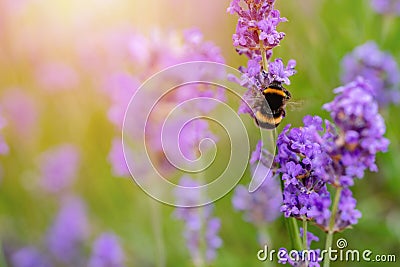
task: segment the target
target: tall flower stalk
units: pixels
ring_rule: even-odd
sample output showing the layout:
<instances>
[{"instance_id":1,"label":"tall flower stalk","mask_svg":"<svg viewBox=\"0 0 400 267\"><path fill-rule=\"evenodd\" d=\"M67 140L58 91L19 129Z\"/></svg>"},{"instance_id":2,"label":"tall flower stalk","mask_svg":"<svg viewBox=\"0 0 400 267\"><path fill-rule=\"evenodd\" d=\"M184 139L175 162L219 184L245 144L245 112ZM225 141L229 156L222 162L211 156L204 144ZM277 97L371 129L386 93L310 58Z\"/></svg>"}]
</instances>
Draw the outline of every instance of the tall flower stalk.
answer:
<instances>
[{"instance_id":1,"label":"tall flower stalk","mask_svg":"<svg viewBox=\"0 0 400 267\"><path fill-rule=\"evenodd\" d=\"M390 104L400 104L400 71L397 63L394 57L389 52L381 51L376 43L372 41L371 41L356 47L353 51L345 55L342 61L342 72L341 79L343 83L348 83L360 76L369 82L371 86L371 93L378 103L380 108L384 108Z\"/></svg>"},{"instance_id":2,"label":"tall flower stalk","mask_svg":"<svg viewBox=\"0 0 400 267\"><path fill-rule=\"evenodd\" d=\"M241 55L245 55L248 59L247 67L244 66L238 67L242 74L242 78L238 82L249 90L242 96L247 103L253 103L254 100L252 90L256 89L261 92L273 82L290 84L289 77L295 74L294 68L296 64L295 60L290 60L286 68L281 58L272 59L273 53L273 49L277 47L285 36L285 33L277 30L278 25L282 22L287 22L286 18L280 16L280 11L274 8L275 0L233 0L227 10L231 14L236 13L239 17L235 33L233 35L233 44L237 52ZM250 161L252 168L252 176L259 178L265 182L253 193L249 193L245 187L238 186L233 199L233 203L235 210L244 211L246 220L254 224L258 229L261 242L272 242L266 239L267 235L265 229L267 223L276 219L278 215L278 211L282 201L282 195L279 194L279 182L275 179L264 179L272 174L268 169L265 157L273 157L267 150L263 149L261 140L257 146ZM239 109L239 113L246 113L254 117L253 111L243 102ZM261 168L254 168L259 161ZM257 169L257 174L253 171Z\"/></svg>"},{"instance_id":3,"label":"tall flower stalk","mask_svg":"<svg viewBox=\"0 0 400 267\"><path fill-rule=\"evenodd\" d=\"M330 112L333 122L314 116L306 115L303 120L305 126L290 129L290 125L286 126L278 137L277 144L277 152L271 173L267 169L264 175L280 176L282 181L282 193L280 210L288 220L288 228L293 248L300 252L309 249L311 242L318 239L307 231L309 223L313 223L326 233L325 247L326 251L331 247L334 233L340 232L356 224L362 213L356 209L356 199L352 197L351 187L355 184L355 180L363 178L366 170L378 171L375 161L377 152L386 152L389 142L383 136L385 132L384 120L378 112L378 104L396 100L383 93L385 85L391 89L397 85L397 64L387 60L388 56L382 53L377 57L370 57L371 63L359 61L355 62L351 56L347 57L345 64L355 73L360 71L375 74L367 77L370 81L356 75L343 77L347 84L334 90L337 95L333 101L324 105L324 109ZM255 88L261 91L273 81L290 84L289 77L294 74L295 61L291 60L285 68L281 59L272 60L272 49L279 45L285 34L276 30L277 25L287 19L280 17L279 11L274 9L275 0L233 0L227 12L239 14L236 32L233 36L233 43L238 53L246 55L249 59L247 66L239 68L243 75L240 84L250 90ZM233 201L235 208L245 211L245 218L257 225L260 218L265 219L263 212L253 215L258 210L265 211L270 202L249 201L242 197L244 190L238 186ZM319 259L301 259L299 263L289 257L279 261L294 266L319 266ZM265 199L271 193L264 190L262 185L250 199ZM268 156L260 152L262 149L259 144L256 150L260 156L257 160L262 163ZM242 105L238 113L247 113L254 117L247 105ZM365 48L358 49L360 54L368 48L376 50L373 44L367 44ZM246 93L243 97L251 103L252 94ZM327 256L324 261L324 267L331 265ZM299 230L297 220L301 221L303 227ZM372 64L378 64L376 68L365 66ZM320 250L315 250L315 254L319 256ZM378 95L386 98L377 99ZM383 80L381 73L385 73ZM379 88L376 84L383 84Z\"/></svg>"},{"instance_id":4,"label":"tall flower stalk","mask_svg":"<svg viewBox=\"0 0 400 267\"><path fill-rule=\"evenodd\" d=\"M288 21L285 17L280 17L280 11L274 8L275 0L233 0L227 10L231 14L236 13L239 17L235 33L233 35L233 44L237 52L241 55L245 55L248 59L248 66L239 68L243 75L242 84L248 87L252 86L260 79L266 78L266 85L275 80L290 84L289 77L294 74L295 61L290 61L287 67L285 68L281 59L271 61L272 55L272 50L280 44L281 40L285 37L285 33L277 31L277 26L282 22Z\"/></svg>"},{"instance_id":5,"label":"tall flower stalk","mask_svg":"<svg viewBox=\"0 0 400 267\"><path fill-rule=\"evenodd\" d=\"M218 235L221 224L220 219L213 216L214 205L210 204L202 207L189 207L200 201L198 200L205 197L200 194L189 194L183 190L177 190L176 195L186 207L177 208L175 212L175 217L183 221L185 225L183 234L194 266L198 267L209 266L216 257L216 251L222 244L222 240ZM179 185L186 187L196 187L201 186L199 182L187 176L183 176L180 181Z\"/></svg>"}]
</instances>

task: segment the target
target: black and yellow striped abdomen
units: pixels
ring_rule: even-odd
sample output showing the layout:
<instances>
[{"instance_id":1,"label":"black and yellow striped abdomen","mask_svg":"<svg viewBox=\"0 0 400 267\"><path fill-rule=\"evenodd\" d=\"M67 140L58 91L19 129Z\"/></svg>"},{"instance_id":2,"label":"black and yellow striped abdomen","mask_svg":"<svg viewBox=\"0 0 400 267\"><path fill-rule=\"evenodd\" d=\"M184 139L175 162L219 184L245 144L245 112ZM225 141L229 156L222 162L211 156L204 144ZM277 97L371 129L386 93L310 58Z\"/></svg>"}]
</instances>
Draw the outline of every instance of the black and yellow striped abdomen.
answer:
<instances>
[{"instance_id":1,"label":"black and yellow striped abdomen","mask_svg":"<svg viewBox=\"0 0 400 267\"><path fill-rule=\"evenodd\" d=\"M290 93L282 86L280 82L273 82L262 92L268 105L262 106L255 114L256 124L263 128L270 129L276 128L280 123L285 116L285 109L287 100L291 97Z\"/></svg>"}]
</instances>

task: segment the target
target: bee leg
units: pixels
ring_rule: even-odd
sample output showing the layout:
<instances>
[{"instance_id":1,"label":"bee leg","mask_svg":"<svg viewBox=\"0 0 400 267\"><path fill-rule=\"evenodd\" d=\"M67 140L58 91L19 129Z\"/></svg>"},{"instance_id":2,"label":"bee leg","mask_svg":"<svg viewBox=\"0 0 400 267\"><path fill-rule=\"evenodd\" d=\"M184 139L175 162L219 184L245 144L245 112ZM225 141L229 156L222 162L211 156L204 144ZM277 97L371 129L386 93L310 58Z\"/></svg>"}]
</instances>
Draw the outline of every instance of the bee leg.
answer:
<instances>
[{"instance_id":1,"label":"bee leg","mask_svg":"<svg viewBox=\"0 0 400 267\"><path fill-rule=\"evenodd\" d=\"M286 94L286 98L287 100L291 98L291 93L285 88L283 88L284 93Z\"/></svg>"},{"instance_id":2,"label":"bee leg","mask_svg":"<svg viewBox=\"0 0 400 267\"><path fill-rule=\"evenodd\" d=\"M281 116L284 118L286 115L286 113L285 109L281 109Z\"/></svg>"}]
</instances>

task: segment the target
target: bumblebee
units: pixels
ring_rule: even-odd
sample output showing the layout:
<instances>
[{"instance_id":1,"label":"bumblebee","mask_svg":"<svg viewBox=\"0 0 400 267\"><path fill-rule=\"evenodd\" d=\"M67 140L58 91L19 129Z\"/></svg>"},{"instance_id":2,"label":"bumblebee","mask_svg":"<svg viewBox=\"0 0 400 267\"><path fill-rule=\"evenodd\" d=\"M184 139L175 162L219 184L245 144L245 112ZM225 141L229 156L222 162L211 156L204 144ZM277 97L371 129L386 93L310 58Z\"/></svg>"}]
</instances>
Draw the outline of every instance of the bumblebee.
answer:
<instances>
[{"instance_id":1,"label":"bumblebee","mask_svg":"<svg viewBox=\"0 0 400 267\"><path fill-rule=\"evenodd\" d=\"M285 88L283 87L281 82L277 81L273 81L262 91L262 95L257 89L257 98L259 99L254 102L255 106L254 108L255 112L254 114L256 123L259 127L267 129L273 129L277 127L285 116L286 114L285 108L288 100L290 100L291 96L290 92Z\"/></svg>"}]
</instances>

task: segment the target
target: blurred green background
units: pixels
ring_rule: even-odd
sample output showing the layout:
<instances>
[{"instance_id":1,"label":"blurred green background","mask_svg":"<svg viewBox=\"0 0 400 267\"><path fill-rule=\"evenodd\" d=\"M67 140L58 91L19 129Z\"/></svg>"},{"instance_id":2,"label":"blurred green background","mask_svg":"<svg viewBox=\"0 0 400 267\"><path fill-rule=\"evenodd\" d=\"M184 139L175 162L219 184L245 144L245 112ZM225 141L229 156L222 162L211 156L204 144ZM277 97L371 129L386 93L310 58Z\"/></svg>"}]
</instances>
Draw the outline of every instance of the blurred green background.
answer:
<instances>
[{"instance_id":1,"label":"blurred green background","mask_svg":"<svg viewBox=\"0 0 400 267\"><path fill-rule=\"evenodd\" d=\"M161 239L166 255L166 266L192 266L182 234L183 223L172 217L174 208L152 201L132 180L114 177L108 159L112 139L120 134L106 117L110 99L99 88L100 75L90 75L79 62L77 43L81 40L98 42L100 34L128 28L146 36L152 29L181 31L195 26L203 32L205 40L213 41L221 50L227 64L236 68L246 64L246 57L237 55L232 45L231 37L235 30L237 16L225 13L230 1L156 0L144 1L112 0L69 1L65 0L51 1L47 0L23 1L0 0L0 98L3 102L8 92L16 88L27 93L35 103L37 114L32 126L23 134L16 134L17 121L9 121L1 132L10 148L8 155L1 156L0 205L0 234L5 250L31 245L42 247L42 240L59 207L59 194L45 193L37 188L38 156L49 148L64 143L76 144L80 152L79 170L70 191L79 196L86 202L90 227L89 241L103 231L112 231L119 236L127 259L127 266L156 266L160 253L157 247ZM376 14L366 0L317 0L289 1L277 0L277 7L289 21L280 25L278 29L285 32L286 36L279 47L274 50L274 57L282 57L286 63L291 57L297 61L297 72L288 88L301 106L295 112L289 109L287 117L278 128L278 133L287 123L299 127L305 114L313 114L328 118L328 113L322 110L322 105L334 99L332 89L340 86L340 63L343 56L355 47L373 39L383 51L388 51L399 61L400 18ZM363 215L354 228L334 236L346 238L351 249L370 249L376 254L395 254L400 261L400 166L396 159L400 152L400 126L397 118L400 108L393 106L382 112L387 124L387 137L391 142L388 153L378 155L379 173L369 173L353 187L354 196ZM255 256L260 247L255 227L242 219L242 215L233 209L231 204L232 192L216 203L215 215L221 218L222 224L220 234L224 243L213 266L262 266ZM77 72L79 81L71 85L74 89L54 91L43 90L35 75L41 65L51 61L64 62ZM288 247L290 243L283 220L279 219L268 227L274 248ZM311 231L320 236L320 240L312 248L323 248L324 236L319 229L311 227ZM350 266L377 266L377 263L353 262ZM153 206L162 212L162 216L151 216ZM157 224L162 226L162 237L153 231ZM134 75L143 75L144 69L129 70ZM241 183L246 184L251 180L247 171ZM331 266L348 266L348 263L334 262ZM379 266L397 266L396 263L380 263ZM96 58L101 65L109 59ZM19 119L32 115L21 112ZM86 253L90 252L90 244L86 244ZM105 56L101 50L95 57ZM253 146L258 140L251 140Z\"/></svg>"}]
</instances>

